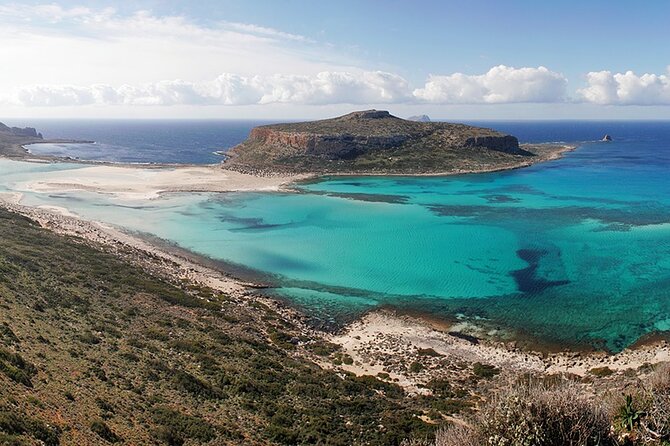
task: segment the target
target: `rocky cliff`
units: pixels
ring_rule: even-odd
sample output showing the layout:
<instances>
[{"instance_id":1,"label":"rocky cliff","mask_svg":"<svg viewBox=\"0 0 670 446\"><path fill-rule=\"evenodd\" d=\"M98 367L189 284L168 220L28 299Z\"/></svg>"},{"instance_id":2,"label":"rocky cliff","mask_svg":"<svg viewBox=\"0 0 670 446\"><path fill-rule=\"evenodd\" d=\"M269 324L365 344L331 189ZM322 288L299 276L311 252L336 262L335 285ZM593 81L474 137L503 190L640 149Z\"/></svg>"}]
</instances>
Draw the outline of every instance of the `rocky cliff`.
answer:
<instances>
[{"instance_id":1,"label":"rocky cliff","mask_svg":"<svg viewBox=\"0 0 670 446\"><path fill-rule=\"evenodd\" d=\"M516 137L488 129L442 122L417 122L398 118L385 111L369 110L354 112L337 118L308 122L268 125L254 128L246 141L232 149L225 164L228 168L245 171L282 172L359 172L422 173L446 172L469 167L474 163L481 162L491 164L502 158L531 156L532 154L521 149Z\"/></svg>"},{"instance_id":2,"label":"rocky cliff","mask_svg":"<svg viewBox=\"0 0 670 446\"><path fill-rule=\"evenodd\" d=\"M10 127L0 122L0 132L13 136L20 137L33 138L42 139L42 134L37 132L35 128L29 127L22 128L16 127Z\"/></svg>"}]
</instances>

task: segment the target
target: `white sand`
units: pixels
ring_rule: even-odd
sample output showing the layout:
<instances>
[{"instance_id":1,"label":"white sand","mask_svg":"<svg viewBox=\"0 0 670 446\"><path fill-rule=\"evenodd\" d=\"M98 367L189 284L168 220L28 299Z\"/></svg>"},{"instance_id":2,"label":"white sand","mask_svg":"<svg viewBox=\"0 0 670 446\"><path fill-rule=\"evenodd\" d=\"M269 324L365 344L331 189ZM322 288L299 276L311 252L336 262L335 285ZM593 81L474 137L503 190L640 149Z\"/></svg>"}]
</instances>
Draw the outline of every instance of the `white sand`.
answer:
<instances>
[{"instance_id":1,"label":"white sand","mask_svg":"<svg viewBox=\"0 0 670 446\"><path fill-rule=\"evenodd\" d=\"M150 199L158 197L161 193L172 192L220 192L243 191L276 191L287 183L309 177L309 175L277 176L255 176L223 169L217 166L177 167L136 167L105 165L95 165L70 170L47 172L38 179L16 185L19 190L43 193L65 191L83 191L110 194L129 199Z\"/></svg>"},{"instance_id":2,"label":"white sand","mask_svg":"<svg viewBox=\"0 0 670 446\"><path fill-rule=\"evenodd\" d=\"M400 315L388 310L378 310L370 313L349 325L343 333L331 337L329 341L342 345L344 352L354 359L353 365L341 365L343 369L359 375L376 375L380 372L389 373L391 378L411 392L424 393L420 385L434 377L446 374L452 377L459 374L459 364L471 364L477 362L493 365L508 372L558 373L563 372L586 376L591 369L598 367L608 367L617 373L637 368L646 363L651 364L670 361L670 347L665 343L641 347L634 350L625 350L615 355L599 354L583 354L572 352L545 354L511 348L501 343L482 342L478 345L432 328L427 322L415 317ZM427 368L419 373L408 373L408 366L415 361L420 362ZM440 357L431 357L419 354L419 349L433 349Z\"/></svg>"}]
</instances>

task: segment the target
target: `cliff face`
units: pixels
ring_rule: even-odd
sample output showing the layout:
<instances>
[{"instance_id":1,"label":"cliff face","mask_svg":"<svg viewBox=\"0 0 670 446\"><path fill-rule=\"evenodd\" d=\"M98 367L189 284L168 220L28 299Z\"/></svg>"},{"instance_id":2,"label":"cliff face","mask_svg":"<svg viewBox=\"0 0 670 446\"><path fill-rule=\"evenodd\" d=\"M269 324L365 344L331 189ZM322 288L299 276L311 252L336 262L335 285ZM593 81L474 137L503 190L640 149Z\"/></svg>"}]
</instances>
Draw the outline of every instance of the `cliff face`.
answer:
<instances>
[{"instance_id":1,"label":"cliff face","mask_svg":"<svg viewBox=\"0 0 670 446\"><path fill-rule=\"evenodd\" d=\"M253 129L245 142L233 148L229 153L228 167L243 170L314 172L356 171L364 167L376 171L390 168L394 173L411 172L431 172L446 167L439 157L452 159L459 154L465 159L479 156L483 150L519 156L528 154L519 148L518 138L492 130L464 125L438 122L417 122L401 119L391 115L386 111L371 110L351 113L337 118L318 121L261 126Z\"/></svg>"},{"instance_id":2,"label":"cliff face","mask_svg":"<svg viewBox=\"0 0 670 446\"><path fill-rule=\"evenodd\" d=\"M464 147L480 147L512 154L518 153L520 149L517 137L509 135L504 135L502 136L478 136L467 138L464 143Z\"/></svg>"},{"instance_id":3,"label":"cliff face","mask_svg":"<svg viewBox=\"0 0 670 446\"><path fill-rule=\"evenodd\" d=\"M265 127L260 127L252 130L248 140L252 143L261 144L288 152L300 153L330 159L350 159L370 150L382 150L387 148L400 146L409 139L409 135L368 136L347 134L321 134L294 132L276 130Z\"/></svg>"},{"instance_id":4,"label":"cliff face","mask_svg":"<svg viewBox=\"0 0 670 446\"><path fill-rule=\"evenodd\" d=\"M10 127L0 122L0 132L8 134L12 136L21 137L42 139L41 133L38 133L35 128L29 127L22 128L14 127Z\"/></svg>"}]
</instances>

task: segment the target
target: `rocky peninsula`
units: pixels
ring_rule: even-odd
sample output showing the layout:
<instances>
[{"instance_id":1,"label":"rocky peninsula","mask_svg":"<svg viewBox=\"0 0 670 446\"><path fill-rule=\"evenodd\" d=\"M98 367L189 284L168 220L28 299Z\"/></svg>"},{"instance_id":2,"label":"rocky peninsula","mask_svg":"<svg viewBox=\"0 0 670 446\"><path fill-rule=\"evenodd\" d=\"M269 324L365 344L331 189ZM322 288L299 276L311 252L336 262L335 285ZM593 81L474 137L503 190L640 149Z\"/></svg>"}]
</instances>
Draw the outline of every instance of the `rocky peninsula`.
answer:
<instances>
[{"instance_id":1,"label":"rocky peninsula","mask_svg":"<svg viewBox=\"0 0 670 446\"><path fill-rule=\"evenodd\" d=\"M516 137L490 129L443 122L422 122L402 119L391 115L388 111L368 110L354 112L335 118L316 121L259 126L252 130L247 140L230 150L228 159L224 164L224 168L250 173L276 173L281 172L327 174L337 173L410 175L423 174L445 174L489 171L521 167L552 158L566 147L542 145L521 146Z\"/></svg>"},{"instance_id":2,"label":"rocky peninsula","mask_svg":"<svg viewBox=\"0 0 670 446\"><path fill-rule=\"evenodd\" d=\"M42 134L32 127L18 128L20 127L12 127L0 122L0 156L8 158L20 159L25 158L28 153L24 146L29 144L50 143L90 143L93 141L88 141L69 139L44 139Z\"/></svg>"}]
</instances>

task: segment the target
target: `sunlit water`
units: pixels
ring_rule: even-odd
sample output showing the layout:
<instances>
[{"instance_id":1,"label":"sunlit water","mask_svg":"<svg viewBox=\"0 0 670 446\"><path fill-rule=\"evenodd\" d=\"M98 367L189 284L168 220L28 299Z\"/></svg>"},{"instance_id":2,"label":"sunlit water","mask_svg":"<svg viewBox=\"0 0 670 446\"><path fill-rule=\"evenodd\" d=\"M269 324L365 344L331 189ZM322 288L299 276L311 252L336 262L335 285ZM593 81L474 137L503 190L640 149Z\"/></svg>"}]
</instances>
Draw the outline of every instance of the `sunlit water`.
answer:
<instances>
[{"instance_id":1,"label":"sunlit water","mask_svg":"<svg viewBox=\"0 0 670 446\"><path fill-rule=\"evenodd\" d=\"M322 320L344 321L370 308L388 305L450 318L456 315L520 333L535 340L571 346L588 345L618 351L649 332L670 330L670 129L669 123L623 124L612 143L587 143L560 160L508 172L440 178L379 177L334 178L300 186L300 193L176 194L151 201L128 201L90 193L26 194L24 203L62 206L87 218L96 219L163 238L199 254L255 270L279 287L275 291ZM75 165L45 165L0 161L0 189L21 191L24 183L45 170L79 168Z\"/></svg>"}]
</instances>

